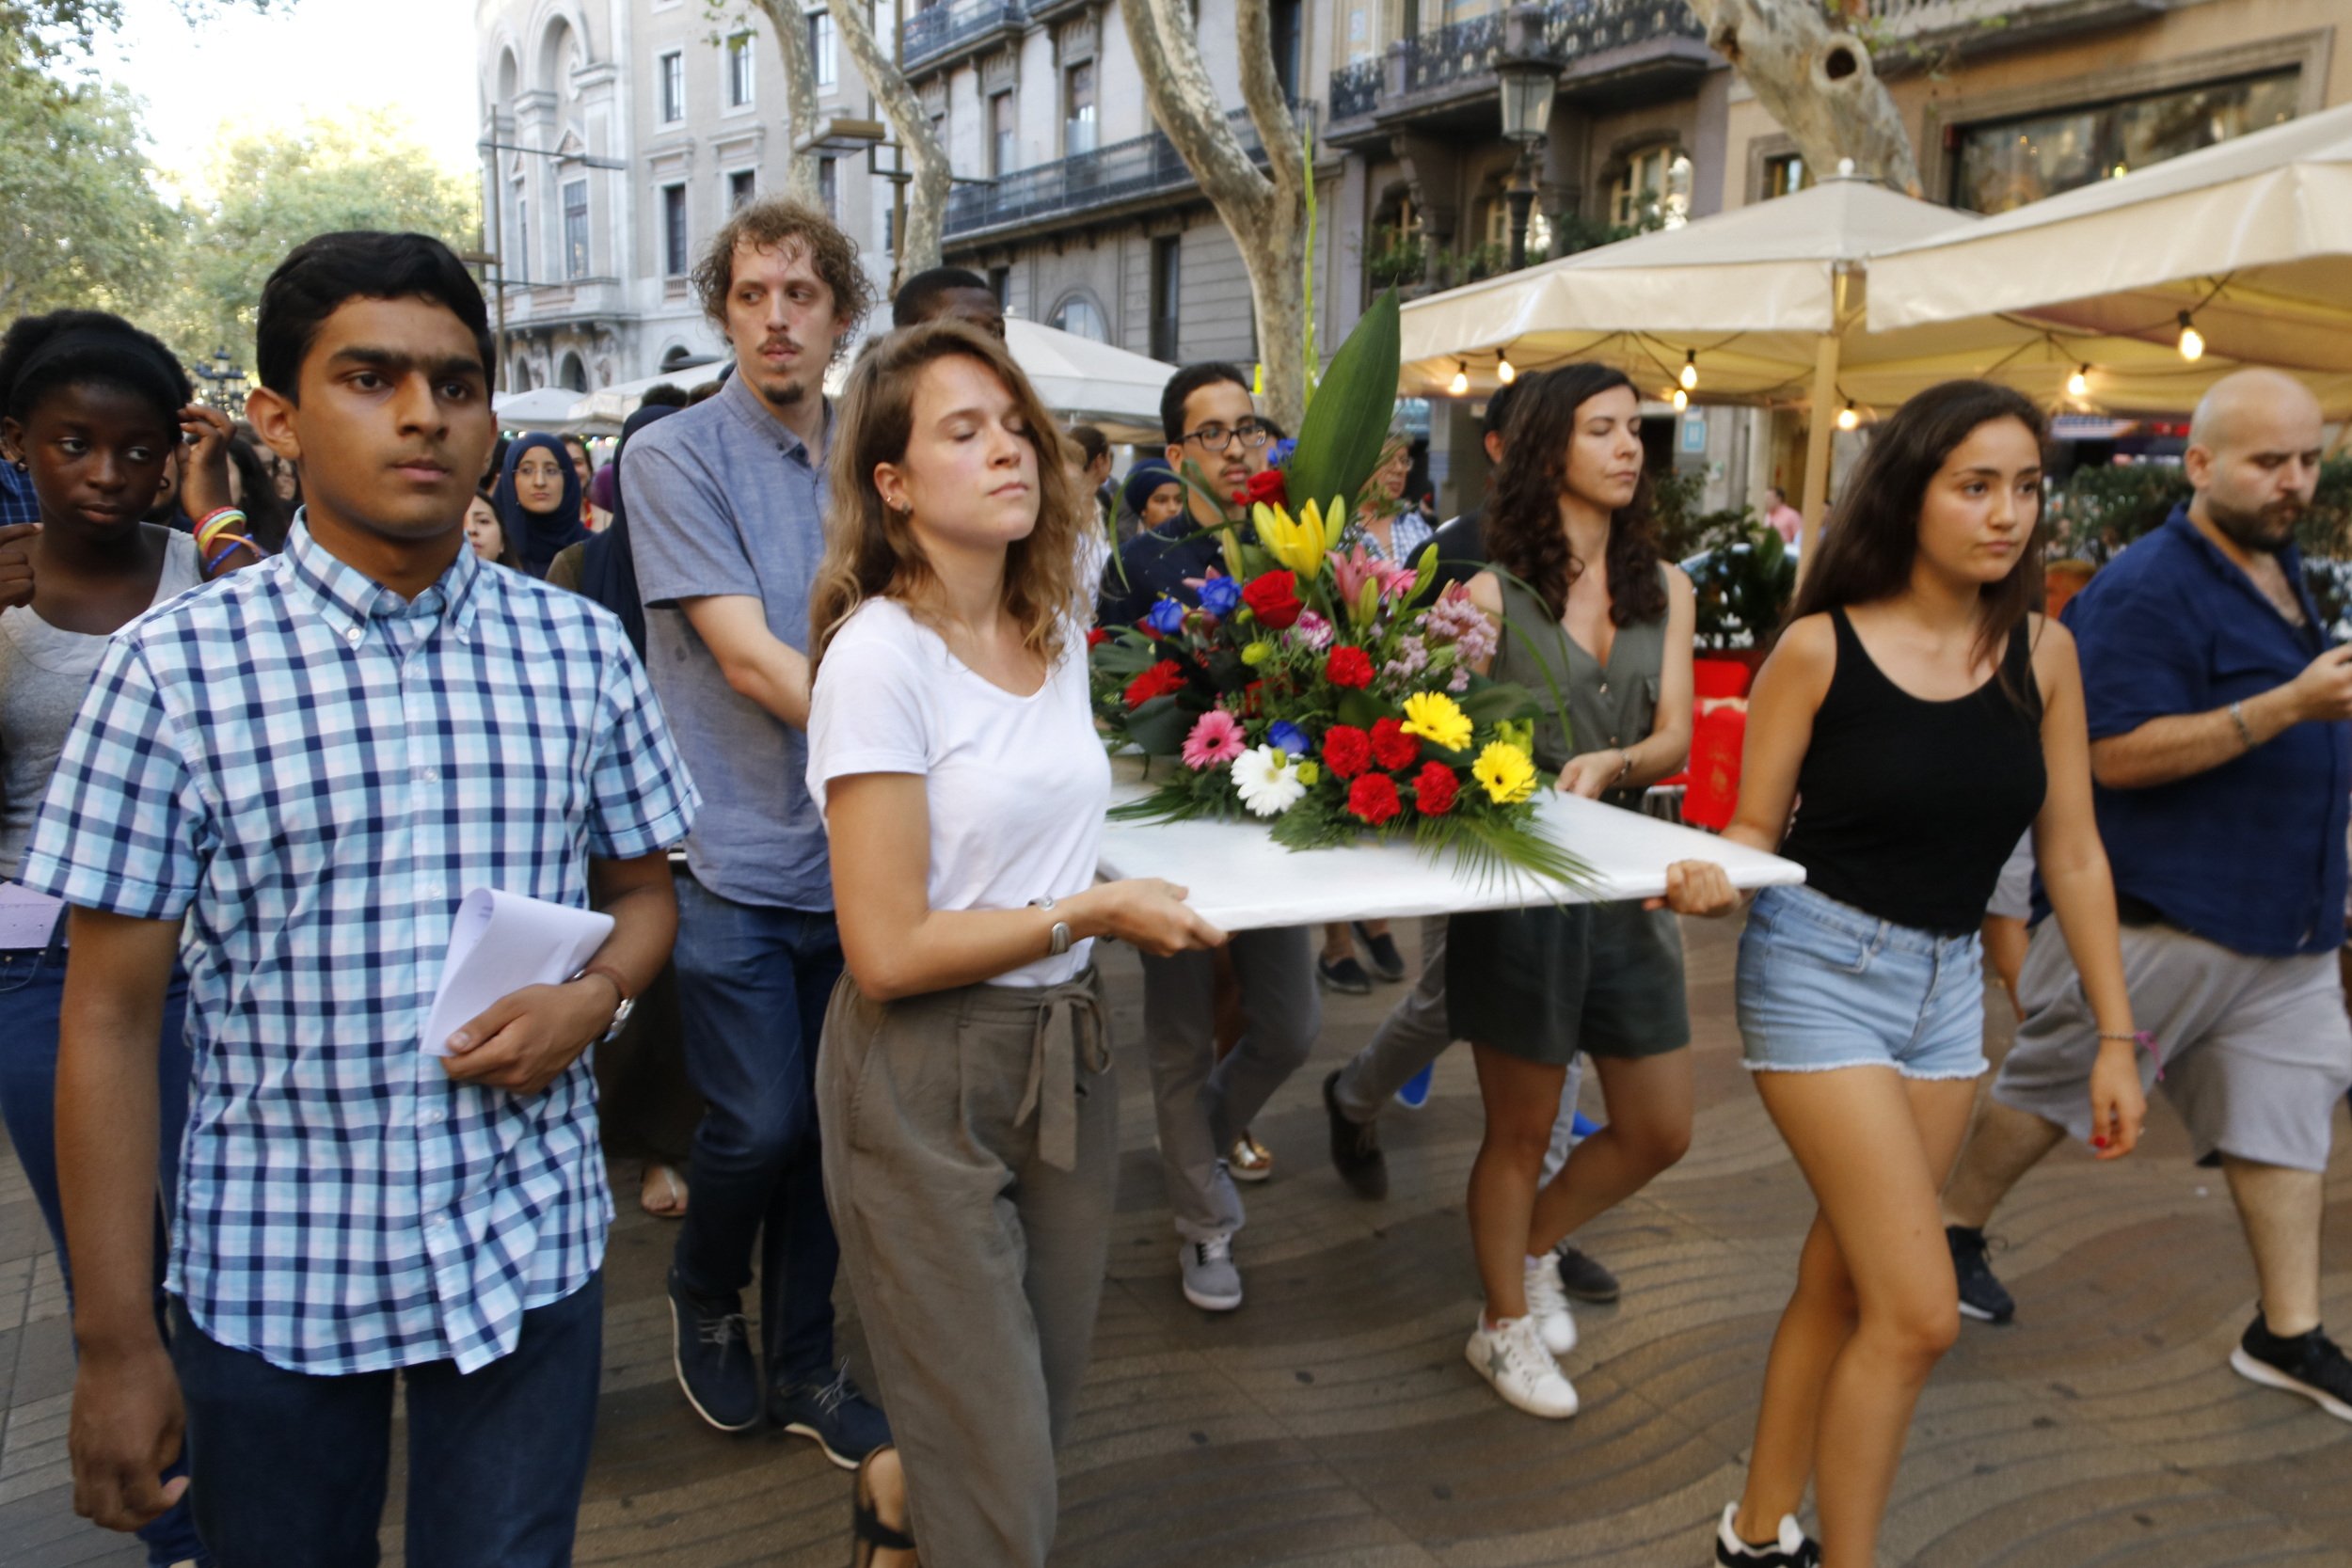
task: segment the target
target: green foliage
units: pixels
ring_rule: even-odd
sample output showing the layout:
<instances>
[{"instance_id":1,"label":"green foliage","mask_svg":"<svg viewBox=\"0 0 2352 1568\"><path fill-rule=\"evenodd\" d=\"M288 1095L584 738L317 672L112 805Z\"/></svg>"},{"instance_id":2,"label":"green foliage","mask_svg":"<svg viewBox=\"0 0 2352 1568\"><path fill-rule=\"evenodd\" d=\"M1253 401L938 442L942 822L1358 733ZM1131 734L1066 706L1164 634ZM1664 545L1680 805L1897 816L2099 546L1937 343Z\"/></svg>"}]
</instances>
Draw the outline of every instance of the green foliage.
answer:
<instances>
[{"instance_id":1,"label":"green foliage","mask_svg":"<svg viewBox=\"0 0 2352 1568\"><path fill-rule=\"evenodd\" d=\"M179 282L161 322L167 340L185 356L197 357L223 345L250 364L260 291L269 273L294 245L315 233L352 229L414 230L435 235L460 248L471 248L478 235L478 194L472 178L439 166L402 120L379 112L337 120L312 119L296 129L238 137L216 151L205 172L206 200L190 204L188 254L176 269Z\"/></svg>"},{"instance_id":2,"label":"green foliage","mask_svg":"<svg viewBox=\"0 0 2352 1568\"><path fill-rule=\"evenodd\" d=\"M152 191L149 162L140 150L135 103L119 90L90 84L68 84L37 69L20 42L0 24L0 319L69 306L105 306L136 311L152 298L180 234L178 215Z\"/></svg>"},{"instance_id":3,"label":"green foliage","mask_svg":"<svg viewBox=\"0 0 2352 1568\"><path fill-rule=\"evenodd\" d=\"M1339 349L1308 407L1285 469L1294 512L1311 500L1321 507L1356 497L1376 467L1394 403L1401 354L1399 303L1393 290L1383 293L1365 311Z\"/></svg>"},{"instance_id":4,"label":"green foliage","mask_svg":"<svg viewBox=\"0 0 2352 1568\"><path fill-rule=\"evenodd\" d=\"M1669 561L1695 561L1689 568L1695 594L1695 636L1700 646L1718 649L1768 644L1784 619L1794 591L1797 565L1778 532L1743 507L1701 514L1695 510L1701 477L1676 475L1655 482L1660 503L1657 516L1662 553Z\"/></svg>"},{"instance_id":5,"label":"green foliage","mask_svg":"<svg viewBox=\"0 0 2352 1568\"><path fill-rule=\"evenodd\" d=\"M1427 253L1424 243L1417 233L1408 234L1394 226L1380 230L1380 246L1370 254L1366 261L1369 284L1375 291L1416 286L1422 281L1426 270Z\"/></svg>"},{"instance_id":6,"label":"green foliage","mask_svg":"<svg viewBox=\"0 0 2352 1568\"><path fill-rule=\"evenodd\" d=\"M2173 464L2089 466L2075 470L2051 495L2046 524L2051 559L2072 558L2102 564L2124 546L2161 526L2175 508L2188 502L2192 490L2184 469ZM2352 455L2323 463L2314 499L2296 527L2296 540L2306 559L2308 582L2325 620L2333 625L2352 610Z\"/></svg>"}]
</instances>

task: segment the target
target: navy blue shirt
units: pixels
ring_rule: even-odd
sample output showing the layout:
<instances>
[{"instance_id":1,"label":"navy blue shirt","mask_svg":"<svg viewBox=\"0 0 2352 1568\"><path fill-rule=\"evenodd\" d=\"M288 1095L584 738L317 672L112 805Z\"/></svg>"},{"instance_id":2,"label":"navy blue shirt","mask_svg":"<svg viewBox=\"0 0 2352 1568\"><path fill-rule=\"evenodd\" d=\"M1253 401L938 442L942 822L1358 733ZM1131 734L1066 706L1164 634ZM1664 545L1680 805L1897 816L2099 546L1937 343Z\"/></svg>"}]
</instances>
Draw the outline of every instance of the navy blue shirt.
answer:
<instances>
[{"instance_id":1,"label":"navy blue shirt","mask_svg":"<svg viewBox=\"0 0 2352 1568\"><path fill-rule=\"evenodd\" d=\"M1108 627L1132 626L1165 594L1190 606L1199 604L1199 589L1186 586L1184 578L1201 579L1210 568L1225 571L1219 535L1203 531L1187 513L1123 543L1115 558L1105 564L1097 605L1097 624Z\"/></svg>"},{"instance_id":2,"label":"navy blue shirt","mask_svg":"<svg viewBox=\"0 0 2352 1568\"><path fill-rule=\"evenodd\" d=\"M2168 923L2244 955L2272 957L2329 952L2345 942L2346 819L2352 813L2352 722L2302 722L2224 765L2163 785L2131 790L2094 789L2097 817L2119 893L2153 908ZM2280 551L2279 562L2304 609L2308 626L2294 627L2243 572L2176 509L2163 528L2124 550L2071 601L2062 618L2078 641L2090 739L2124 735L2157 718L2207 712L2259 695L2296 677L2328 643L2293 546Z\"/></svg>"}]
</instances>

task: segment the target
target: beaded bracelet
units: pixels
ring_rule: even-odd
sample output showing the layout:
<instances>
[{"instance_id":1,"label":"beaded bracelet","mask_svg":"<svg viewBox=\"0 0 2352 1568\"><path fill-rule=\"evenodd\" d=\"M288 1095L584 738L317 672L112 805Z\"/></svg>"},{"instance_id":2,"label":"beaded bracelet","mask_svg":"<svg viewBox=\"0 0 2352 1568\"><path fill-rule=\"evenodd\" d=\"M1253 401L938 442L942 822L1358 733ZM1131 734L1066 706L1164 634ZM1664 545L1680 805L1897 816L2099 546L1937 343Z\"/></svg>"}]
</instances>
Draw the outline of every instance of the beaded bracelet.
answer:
<instances>
[{"instance_id":1,"label":"beaded bracelet","mask_svg":"<svg viewBox=\"0 0 2352 1568\"><path fill-rule=\"evenodd\" d=\"M2151 1031L2142 1030L2128 1034L2100 1031L2098 1037L2100 1041L2126 1041L2158 1059L2157 1077L2160 1081L2164 1077L2158 1041Z\"/></svg>"}]
</instances>

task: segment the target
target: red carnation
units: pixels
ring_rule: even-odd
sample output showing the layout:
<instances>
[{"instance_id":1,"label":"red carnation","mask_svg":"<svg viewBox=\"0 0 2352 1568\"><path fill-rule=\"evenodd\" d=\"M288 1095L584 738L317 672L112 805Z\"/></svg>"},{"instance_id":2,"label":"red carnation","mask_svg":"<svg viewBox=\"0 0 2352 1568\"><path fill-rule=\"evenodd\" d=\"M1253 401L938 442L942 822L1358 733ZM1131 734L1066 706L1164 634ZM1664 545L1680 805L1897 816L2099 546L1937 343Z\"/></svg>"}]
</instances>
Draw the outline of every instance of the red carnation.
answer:
<instances>
[{"instance_id":1,"label":"red carnation","mask_svg":"<svg viewBox=\"0 0 2352 1568\"><path fill-rule=\"evenodd\" d=\"M1326 678L1335 686L1359 689L1369 686L1374 676L1374 668L1369 657L1360 647L1343 644L1333 648L1327 656L1325 673Z\"/></svg>"},{"instance_id":2,"label":"red carnation","mask_svg":"<svg viewBox=\"0 0 2352 1568\"><path fill-rule=\"evenodd\" d=\"M1454 770L1442 763L1432 761L1425 764L1414 782L1415 805L1423 816L1437 816L1448 814L1455 802L1458 790L1458 780Z\"/></svg>"},{"instance_id":3,"label":"red carnation","mask_svg":"<svg viewBox=\"0 0 2352 1568\"><path fill-rule=\"evenodd\" d=\"M1371 741L1364 731L1353 726L1334 725L1326 734L1322 746L1324 760L1337 777L1351 780L1365 770L1372 761Z\"/></svg>"},{"instance_id":4,"label":"red carnation","mask_svg":"<svg viewBox=\"0 0 2352 1568\"><path fill-rule=\"evenodd\" d=\"M1415 737L1403 732L1402 722L1392 718L1381 718L1369 732L1373 752L1380 767L1394 771L1408 767L1420 757L1420 743Z\"/></svg>"},{"instance_id":5,"label":"red carnation","mask_svg":"<svg viewBox=\"0 0 2352 1568\"><path fill-rule=\"evenodd\" d=\"M1087 642L1089 649L1100 645L1110 639L1111 634L1106 628L1096 626L1089 630Z\"/></svg>"},{"instance_id":6,"label":"red carnation","mask_svg":"<svg viewBox=\"0 0 2352 1568\"><path fill-rule=\"evenodd\" d=\"M1272 630L1283 630L1293 626L1305 608L1296 595L1295 574L1288 570L1266 572L1250 580L1242 590L1243 599L1259 622Z\"/></svg>"},{"instance_id":7,"label":"red carnation","mask_svg":"<svg viewBox=\"0 0 2352 1568\"><path fill-rule=\"evenodd\" d=\"M1385 773L1371 773L1356 779L1350 786L1347 802L1347 811L1370 826L1377 827L1397 816L1402 809L1402 803L1393 781Z\"/></svg>"},{"instance_id":8,"label":"red carnation","mask_svg":"<svg viewBox=\"0 0 2352 1568\"><path fill-rule=\"evenodd\" d=\"M1135 677L1125 689L1124 699L1128 707L1136 708L1155 698L1180 690L1185 683L1178 662L1164 658Z\"/></svg>"},{"instance_id":9,"label":"red carnation","mask_svg":"<svg viewBox=\"0 0 2352 1568\"><path fill-rule=\"evenodd\" d=\"M1278 468L1268 468L1251 476L1243 490L1232 494L1234 503L1245 508L1254 503L1262 502L1271 507L1286 507L1288 503L1284 472Z\"/></svg>"}]
</instances>

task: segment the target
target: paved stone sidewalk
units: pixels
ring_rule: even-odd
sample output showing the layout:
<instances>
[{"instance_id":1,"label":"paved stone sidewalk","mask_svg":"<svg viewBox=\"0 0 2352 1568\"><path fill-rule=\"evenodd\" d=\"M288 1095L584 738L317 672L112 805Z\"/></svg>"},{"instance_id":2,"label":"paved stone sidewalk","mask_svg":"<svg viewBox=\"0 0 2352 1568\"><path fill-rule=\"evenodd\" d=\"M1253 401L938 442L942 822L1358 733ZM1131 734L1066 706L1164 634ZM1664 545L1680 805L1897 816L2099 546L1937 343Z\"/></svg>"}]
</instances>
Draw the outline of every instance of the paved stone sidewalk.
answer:
<instances>
[{"instance_id":1,"label":"paved stone sidewalk","mask_svg":"<svg viewBox=\"0 0 2352 1568\"><path fill-rule=\"evenodd\" d=\"M1377 1206L1353 1199L1327 1168L1317 1086L1398 994L1332 1000L1319 1053L1256 1127L1279 1158L1237 1248L1249 1297L1241 1312L1213 1320L1184 1304L1154 1159L1132 958L1115 957L1125 1148L1111 1270L1091 1379L1066 1454L1060 1563L1075 1568L1573 1564L1690 1568L1710 1561L1710 1521L1738 1486L1766 1348L1810 1210L1804 1188L1740 1070L1730 1001L1731 927L1691 930L1700 1107L1693 1150L1684 1164L1582 1239L1625 1277L1624 1304L1581 1314L1584 1344L1568 1360L1585 1407L1573 1423L1543 1424L1500 1405L1460 1355L1478 1299L1459 1206L1480 1124L1467 1055L1446 1058L1429 1108L1386 1118L1393 1196ZM1922 1402L1881 1560L1922 1568L2084 1568L2090 1564L2352 1565L2352 1429L2234 1377L2224 1360L2250 1311L2252 1286L2218 1174L2190 1167L2177 1120L2159 1108L2144 1155L2109 1168L2065 1150L2030 1178L1997 1223L1995 1264L2022 1304L2014 1327L1968 1326ZM693 1421L671 1385L660 1287L672 1230L635 1209L630 1170L610 1261L605 1397L578 1555L582 1563L836 1565L846 1560L847 1478L795 1441L722 1438ZM12 1160L0 1160L0 1567L141 1560L137 1550L72 1518L62 1453L70 1370L63 1304L39 1219ZM2329 1315L2352 1328L2352 1153L2330 1180ZM398 1484L386 1543L399 1553Z\"/></svg>"}]
</instances>

